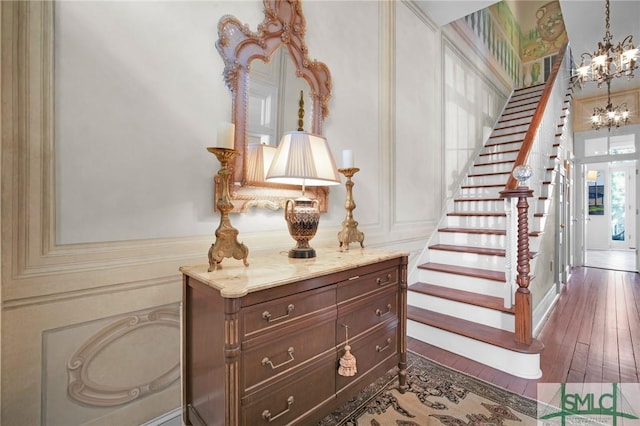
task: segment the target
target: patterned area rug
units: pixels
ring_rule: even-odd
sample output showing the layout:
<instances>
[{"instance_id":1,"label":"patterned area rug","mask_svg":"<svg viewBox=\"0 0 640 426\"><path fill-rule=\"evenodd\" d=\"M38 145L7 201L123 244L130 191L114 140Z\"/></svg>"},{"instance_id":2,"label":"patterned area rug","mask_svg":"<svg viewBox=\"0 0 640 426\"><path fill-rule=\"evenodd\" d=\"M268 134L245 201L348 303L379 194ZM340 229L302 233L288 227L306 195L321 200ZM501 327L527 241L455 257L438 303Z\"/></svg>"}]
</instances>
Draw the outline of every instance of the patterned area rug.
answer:
<instances>
[{"instance_id":1,"label":"patterned area rug","mask_svg":"<svg viewBox=\"0 0 640 426\"><path fill-rule=\"evenodd\" d=\"M317 426L424 426L428 425L461 426L521 426L536 425L537 402L514 394L426 359L412 352L408 352L408 378L409 390L401 395L397 389L398 382L395 371L391 371L367 388L356 397L321 421Z\"/></svg>"}]
</instances>

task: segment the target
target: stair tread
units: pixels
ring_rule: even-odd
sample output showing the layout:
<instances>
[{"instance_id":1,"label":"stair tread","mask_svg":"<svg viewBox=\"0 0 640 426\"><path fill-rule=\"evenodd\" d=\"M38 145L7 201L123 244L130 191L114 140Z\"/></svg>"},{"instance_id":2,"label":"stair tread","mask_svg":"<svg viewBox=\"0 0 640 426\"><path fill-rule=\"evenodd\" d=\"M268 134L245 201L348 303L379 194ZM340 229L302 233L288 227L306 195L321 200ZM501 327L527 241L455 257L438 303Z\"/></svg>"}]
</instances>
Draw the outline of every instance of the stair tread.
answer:
<instances>
[{"instance_id":1,"label":"stair tread","mask_svg":"<svg viewBox=\"0 0 640 426\"><path fill-rule=\"evenodd\" d=\"M506 235L506 230L502 229L477 228L459 228L448 227L444 228L439 228L438 231L441 232L462 233L477 234L500 235Z\"/></svg>"},{"instance_id":2,"label":"stair tread","mask_svg":"<svg viewBox=\"0 0 640 426\"><path fill-rule=\"evenodd\" d=\"M480 278L482 278L493 281L502 282L506 282L505 273L501 271L495 271L477 268L459 266L429 262L418 266L421 269L455 274Z\"/></svg>"},{"instance_id":3,"label":"stair tread","mask_svg":"<svg viewBox=\"0 0 640 426\"><path fill-rule=\"evenodd\" d=\"M506 229L482 228L475 228L453 227L438 228L438 232L451 233L466 233L470 234L491 235L506 235ZM533 231L529 232L529 237L535 237L540 235L543 233L540 231Z\"/></svg>"},{"instance_id":4,"label":"stair tread","mask_svg":"<svg viewBox=\"0 0 640 426\"><path fill-rule=\"evenodd\" d=\"M507 125L500 127L496 127L492 130L494 131L498 131L503 130L510 129L523 126L529 126L529 123L520 123L518 124L513 124ZM513 121L521 119L522 118L518 118L514 119L510 119L509 121Z\"/></svg>"},{"instance_id":5,"label":"stair tread","mask_svg":"<svg viewBox=\"0 0 640 426\"><path fill-rule=\"evenodd\" d=\"M496 152L492 152L480 153L479 156L487 156L504 154L517 153L521 150L519 149L512 149L510 150L500 151Z\"/></svg>"},{"instance_id":6,"label":"stair tread","mask_svg":"<svg viewBox=\"0 0 640 426\"><path fill-rule=\"evenodd\" d=\"M521 102L522 101L536 99L540 99L542 94L537 92L533 91L528 93L524 93L520 95L514 96L509 100L509 103Z\"/></svg>"},{"instance_id":7,"label":"stair tread","mask_svg":"<svg viewBox=\"0 0 640 426\"><path fill-rule=\"evenodd\" d=\"M484 166L488 166L500 164L515 163L515 159L511 159L513 160L500 160L483 163L474 163L474 166L477 167Z\"/></svg>"},{"instance_id":8,"label":"stair tread","mask_svg":"<svg viewBox=\"0 0 640 426\"><path fill-rule=\"evenodd\" d=\"M454 317L434 312L414 306L408 306L407 315L408 319L470 338L496 346L511 350L516 352L528 354L540 354L545 346L535 338L530 345L523 344L515 342L514 333Z\"/></svg>"},{"instance_id":9,"label":"stair tread","mask_svg":"<svg viewBox=\"0 0 640 426\"><path fill-rule=\"evenodd\" d=\"M514 307L509 308L505 307L502 299L498 297L477 293L445 287L433 284L418 282L409 286L408 290L423 294L437 297L445 299L482 307L508 313L514 313Z\"/></svg>"},{"instance_id":10,"label":"stair tread","mask_svg":"<svg viewBox=\"0 0 640 426\"><path fill-rule=\"evenodd\" d=\"M525 91L529 91L534 92L543 90L545 85L546 85L546 82L545 82L523 87L514 89L514 93L522 92Z\"/></svg>"},{"instance_id":11,"label":"stair tread","mask_svg":"<svg viewBox=\"0 0 640 426\"><path fill-rule=\"evenodd\" d=\"M518 120L532 118L534 114L529 114L531 115L524 115L520 117L501 119L497 122L497 124L501 124L510 122ZM530 110L526 110L522 112L526 112L534 110L534 109ZM502 128L494 128L496 129L493 130L498 130ZM516 113L512 113L508 115L513 115ZM503 128L507 127L511 127L509 126L504 126L506 127L501 127Z\"/></svg>"},{"instance_id":12,"label":"stair tread","mask_svg":"<svg viewBox=\"0 0 640 426\"><path fill-rule=\"evenodd\" d=\"M496 212L450 212L446 214L448 215L446 216L481 216L502 217L506 217L506 213Z\"/></svg>"},{"instance_id":13,"label":"stair tread","mask_svg":"<svg viewBox=\"0 0 640 426\"><path fill-rule=\"evenodd\" d=\"M505 257L505 249L501 249L491 248L472 246L460 245L438 244L429 245L429 249L436 250L449 251L463 253L470 253L482 255ZM530 259L532 259L538 254L535 252L530 252L529 255Z\"/></svg>"},{"instance_id":14,"label":"stair tread","mask_svg":"<svg viewBox=\"0 0 640 426\"><path fill-rule=\"evenodd\" d=\"M497 201L502 201L503 199L504 198L495 197L487 198L479 197L473 198L469 197L467 198L458 198L454 199L454 202L475 202L492 201L490 202Z\"/></svg>"},{"instance_id":15,"label":"stair tread","mask_svg":"<svg viewBox=\"0 0 640 426\"><path fill-rule=\"evenodd\" d=\"M498 175L502 175L506 174L508 175L512 173L510 171L506 171L504 172L497 172L485 173L469 174L466 176L471 177L491 176Z\"/></svg>"},{"instance_id":16,"label":"stair tread","mask_svg":"<svg viewBox=\"0 0 640 426\"><path fill-rule=\"evenodd\" d=\"M486 144L485 143L485 147L491 147L503 145L523 142L523 139L517 139L519 140L512 141L490 142Z\"/></svg>"},{"instance_id":17,"label":"stair tread","mask_svg":"<svg viewBox=\"0 0 640 426\"><path fill-rule=\"evenodd\" d=\"M511 109L527 106L532 105L536 105L537 108L538 102L529 102L521 105L509 106L505 107L505 111Z\"/></svg>"},{"instance_id":18,"label":"stair tread","mask_svg":"<svg viewBox=\"0 0 640 426\"><path fill-rule=\"evenodd\" d=\"M440 244L434 244L429 246L429 249L447 251L457 252L462 253L471 253L492 256L505 256L505 249L498 249L481 247L465 246L458 245Z\"/></svg>"},{"instance_id":19,"label":"stair tread","mask_svg":"<svg viewBox=\"0 0 640 426\"><path fill-rule=\"evenodd\" d=\"M512 115L534 111L538 108L537 107L533 107L533 108L524 109L519 111L509 112L505 112L503 115L502 113L502 117Z\"/></svg>"},{"instance_id":20,"label":"stair tread","mask_svg":"<svg viewBox=\"0 0 640 426\"><path fill-rule=\"evenodd\" d=\"M504 184L483 184L481 185L461 185L462 190L463 189L482 188L486 188L503 187L506 185Z\"/></svg>"},{"instance_id":21,"label":"stair tread","mask_svg":"<svg viewBox=\"0 0 640 426\"><path fill-rule=\"evenodd\" d=\"M515 132L507 133L499 135L492 135L491 134L490 139L495 138L499 138L508 136L517 135L525 133L527 133L528 130L526 129L524 130Z\"/></svg>"}]
</instances>

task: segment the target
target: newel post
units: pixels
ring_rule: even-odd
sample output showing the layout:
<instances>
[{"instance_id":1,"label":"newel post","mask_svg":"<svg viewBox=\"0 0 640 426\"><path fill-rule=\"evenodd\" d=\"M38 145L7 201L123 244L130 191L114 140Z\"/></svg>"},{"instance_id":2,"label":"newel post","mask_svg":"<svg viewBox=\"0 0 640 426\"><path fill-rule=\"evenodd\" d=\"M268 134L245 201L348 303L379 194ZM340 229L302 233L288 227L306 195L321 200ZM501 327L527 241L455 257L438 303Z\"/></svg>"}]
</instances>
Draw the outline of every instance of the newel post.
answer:
<instances>
[{"instance_id":1,"label":"newel post","mask_svg":"<svg viewBox=\"0 0 640 426\"><path fill-rule=\"evenodd\" d=\"M502 198L517 198L517 262L516 267L517 271L516 280L518 287L515 294L515 339L517 343L521 343L529 345L532 341L532 317L531 294L529 289L530 279L530 265L528 215L528 205L527 198L533 197L533 191L526 186L526 181L532 176L532 170L530 166L526 165L522 165L514 168L513 173L514 178L518 180L518 186L513 189L506 189L500 193Z\"/></svg>"}]
</instances>

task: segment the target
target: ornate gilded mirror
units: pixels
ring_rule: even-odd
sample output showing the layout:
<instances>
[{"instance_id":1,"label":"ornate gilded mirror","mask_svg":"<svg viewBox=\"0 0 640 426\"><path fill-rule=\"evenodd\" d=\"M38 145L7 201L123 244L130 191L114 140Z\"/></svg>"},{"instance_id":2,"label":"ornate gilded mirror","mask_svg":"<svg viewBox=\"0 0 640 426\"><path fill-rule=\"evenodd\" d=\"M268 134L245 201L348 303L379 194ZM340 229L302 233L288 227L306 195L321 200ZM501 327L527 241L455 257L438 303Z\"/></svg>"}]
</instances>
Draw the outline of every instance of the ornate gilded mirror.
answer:
<instances>
[{"instance_id":1,"label":"ornate gilded mirror","mask_svg":"<svg viewBox=\"0 0 640 426\"><path fill-rule=\"evenodd\" d=\"M275 210L283 208L287 199L299 196L300 188L296 186L269 183L250 178L249 161L249 124L248 120L250 76L252 62L258 60L269 63L277 51L286 47L287 55L295 70L295 75L306 82L309 105L305 105L306 114L310 117L308 132L321 135L323 121L328 114L327 104L331 94L331 80L330 71L324 63L309 59L305 39L306 23L303 15L300 0L264 0L264 20L254 32L234 17L227 15L221 18L218 25L218 37L216 47L223 59L225 65L223 76L232 96L232 120L235 125L235 149L241 152L232 166L234 179L230 184L230 193L234 207L232 212L243 212L252 207L262 207ZM323 187L306 188L312 198L319 199L321 211L327 211L328 187ZM220 191L220 182L216 179L216 194ZM284 131L295 130L287 127ZM274 137L279 138L281 134Z\"/></svg>"}]
</instances>

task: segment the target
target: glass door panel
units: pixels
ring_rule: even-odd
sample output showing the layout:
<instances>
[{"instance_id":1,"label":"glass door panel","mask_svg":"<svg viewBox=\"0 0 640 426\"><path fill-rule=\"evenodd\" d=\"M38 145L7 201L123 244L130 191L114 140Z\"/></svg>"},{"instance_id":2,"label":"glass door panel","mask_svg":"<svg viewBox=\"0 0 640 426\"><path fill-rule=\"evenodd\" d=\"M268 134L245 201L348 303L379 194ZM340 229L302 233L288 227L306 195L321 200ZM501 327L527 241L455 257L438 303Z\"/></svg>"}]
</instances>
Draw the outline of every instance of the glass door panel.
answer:
<instances>
[{"instance_id":1,"label":"glass door panel","mask_svg":"<svg viewBox=\"0 0 640 426\"><path fill-rule=\"evenodd\" d=\"M610 176L611 187L610 194L611 216L611 240L617 242L622 242L626 241L625 236L626 223L625 216L627 202L626 201L626 172L623 170L612 170Z\"/></svg>"}]
</instances>

